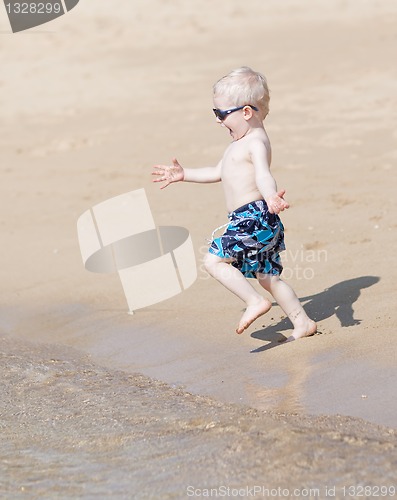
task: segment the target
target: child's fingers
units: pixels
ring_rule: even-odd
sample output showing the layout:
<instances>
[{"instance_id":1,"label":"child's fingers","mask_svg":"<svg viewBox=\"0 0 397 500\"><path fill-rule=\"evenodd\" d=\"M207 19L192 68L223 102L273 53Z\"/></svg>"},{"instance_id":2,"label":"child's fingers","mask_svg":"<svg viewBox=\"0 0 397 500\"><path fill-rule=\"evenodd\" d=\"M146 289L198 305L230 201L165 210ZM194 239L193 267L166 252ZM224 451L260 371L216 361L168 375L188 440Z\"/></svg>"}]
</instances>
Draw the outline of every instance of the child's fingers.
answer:
<instances>
[{"instance_id":1,"label":"child's fingers","mask_svg":"<svg viewBox=\"0 0 397 500\"><path fill-rule=\"evenodd\" d=\"M279 205L281 211L285 209L289 208L289 204L283 197L285 193L285 190L282 190L277 193L278 199L279 197L277 205Z\"/></svg>"},{"instance_id":2,"label":"child's fingers","mask_svg":"<svg viewBox=\"0 0 397 500\"><path fill-rule=\"evenodd\" d=\"M280 189L282 190L278 191L277 195L281 198L283 198L284 194L285 196L286 190L284 189Z\"/></svg>"},{"instance_id":3,"label":"child's fingers","mask_svg":"<svg viewBox=\"0 0 397 500\"><path fill-rule=\"evenodd\" d=\"M164 172L167 170L167 167L160 165L156 165L154 166L153 167L154 170L153 170L152 174L155 175L159 173Z\"/></svg>"},{"instance_id":4,"label":"child's fingers","mask_svg":"<svg viewBox=\"0 0 397 500\"><path fill-rule=\"evenodd\" d=\"M164 183L161 187L160 185L160 189L163 189L169 185L171 183L168 180L163 177L158 179L153 179L152 182L157 183Z\"/></svg>"},{"instance_id":5,"label":"child's fingers","mask_svg":"<svg viewBox=\"0 0 397 500\"><path fill-rule=\"evenodd\" d=\"M289 208L289 203L287 201L282 198L282 203L281 203L283 207L283 209L285 208Z\"/></svg>"}]
</instances>

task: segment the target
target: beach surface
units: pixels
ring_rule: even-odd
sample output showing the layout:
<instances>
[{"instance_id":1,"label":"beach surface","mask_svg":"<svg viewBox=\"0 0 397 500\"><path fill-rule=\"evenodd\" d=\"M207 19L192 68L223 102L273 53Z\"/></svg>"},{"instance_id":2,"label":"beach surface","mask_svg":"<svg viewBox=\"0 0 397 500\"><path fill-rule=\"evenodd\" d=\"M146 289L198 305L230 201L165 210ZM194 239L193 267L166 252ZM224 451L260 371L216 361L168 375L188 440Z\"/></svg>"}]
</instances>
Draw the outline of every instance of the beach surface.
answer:
<instances>
[{"instance_id":1,"label":"beach surface","mask_svg":"<svg viewBox=\"0 0 397 500\"><path fill-rule=\"evenodd\" d=\"M255 0L243 5L233 0L193 2L151 0L122 3L116 7L103 0L81 1L72 11L50 23L19 34L11 33L5 13L0 13L1 182L0 186L2 274L0 332L3 411L2 417L3 498L88 498L100 495L128 498L128 486L136 486L136 497L184 498L189 477L196 488L252 485L323 488L337 486L341 498L343 485L396 485L397 372L395 338L396 229L397 93L397 4L391 0L326 2ZM178 184L161 191L150 176L153 164L169 164L174 156L188 168L217 164L230 138L212 117L212 83L232 69L245 64L266 74L271 92L270 113L265 122L273 147L272 171L292 207L282 214L287 248L283 255L284 277L297 293L309 315L318 322L320 335L282 345L292 327L277 304L240 336L234 333L244 305L204 273L202 262L212 230L227 221L221 185ZM156 224L182 226L191 231L199 277L191 287L179 295L130 315L118 275L90 273L83 268L75 227L78 217L92 206L117 195L144 187ZM75 485L68 490L67 479L73 476Z\"/></svg>"}]
</instances>

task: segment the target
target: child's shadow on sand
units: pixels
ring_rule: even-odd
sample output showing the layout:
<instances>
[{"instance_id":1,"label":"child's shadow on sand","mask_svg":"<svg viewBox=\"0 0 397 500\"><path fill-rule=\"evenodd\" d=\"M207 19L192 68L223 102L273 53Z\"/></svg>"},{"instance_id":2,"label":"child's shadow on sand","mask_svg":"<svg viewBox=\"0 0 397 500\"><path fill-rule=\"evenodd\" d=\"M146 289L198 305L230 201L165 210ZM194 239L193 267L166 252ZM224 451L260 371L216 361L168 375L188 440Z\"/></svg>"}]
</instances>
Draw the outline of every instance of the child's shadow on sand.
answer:
<instances>
[{"instance_id":1,"label":"child's shadow on sand","mask_svg":"<svg viewBox=\"0 0 397 500\"><path fill-rule=\"evenodd\" d=\"M360 324L361 320L354 318L353 305L360 295L361 289L369 287L377 283L381 278L373 276L364 276L341 282L315 295L304 297L299 300L307 303L303 306L308 316L318 322L334 315L335 314L339 320L342 327L346 327ZM270 326L252 333L251 337L271 342L265 345L251 351L256 353L282 345L284 344L280 343L288 337L281 335L282 331L290 331L292 326L289 319L285 318L276 325Z\"/></svg>"}]
</instances>

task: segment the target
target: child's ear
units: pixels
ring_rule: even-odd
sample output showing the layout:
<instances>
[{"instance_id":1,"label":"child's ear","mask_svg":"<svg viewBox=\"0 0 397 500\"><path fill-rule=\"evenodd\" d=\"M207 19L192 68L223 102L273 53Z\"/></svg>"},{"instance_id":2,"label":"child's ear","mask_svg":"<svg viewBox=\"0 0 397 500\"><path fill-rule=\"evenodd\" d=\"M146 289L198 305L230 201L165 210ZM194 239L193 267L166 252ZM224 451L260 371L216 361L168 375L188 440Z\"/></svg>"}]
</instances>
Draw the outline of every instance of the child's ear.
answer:
<instances>
[{"instance_id":1,"label":"child's ear","mask_svg":"<svg viewBox=\"0 0 397 500\"><path fill-rule=\"evenodd\" d=\"M253 115L253 111L251 107L247 106L246 105L243 109L243 115L244 119L248 121Z\"/></svg>"}]
</instances>

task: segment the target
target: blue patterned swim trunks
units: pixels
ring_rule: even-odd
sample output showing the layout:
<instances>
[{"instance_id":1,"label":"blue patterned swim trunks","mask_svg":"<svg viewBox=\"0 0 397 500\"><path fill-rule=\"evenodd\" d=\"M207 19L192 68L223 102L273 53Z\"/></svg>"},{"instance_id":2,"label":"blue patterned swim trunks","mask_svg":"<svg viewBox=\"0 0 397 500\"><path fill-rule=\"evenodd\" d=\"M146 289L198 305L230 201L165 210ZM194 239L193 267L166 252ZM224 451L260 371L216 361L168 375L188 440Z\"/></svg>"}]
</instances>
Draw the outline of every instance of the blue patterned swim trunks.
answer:
<instances>
[{"instance_id":1,"label":"blue patterned swim trunks","mask_svg":"<svg viewBox=\"0 0 397 500\"><path fill-rule=\"evenodd\" d=\"M223 235L212 240L209 252L222 258L234 258L232 265L238 269L248 278L255 278L257 273L280 275L283 269L279 253L285 249L284 238L284 228L278 215L269 213L265 200L258 200L245 205L228 214L229 223Z\"/></svg>"}]
</instances>

